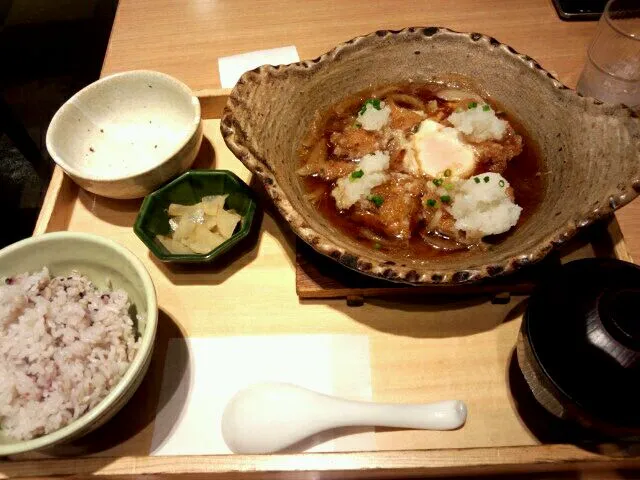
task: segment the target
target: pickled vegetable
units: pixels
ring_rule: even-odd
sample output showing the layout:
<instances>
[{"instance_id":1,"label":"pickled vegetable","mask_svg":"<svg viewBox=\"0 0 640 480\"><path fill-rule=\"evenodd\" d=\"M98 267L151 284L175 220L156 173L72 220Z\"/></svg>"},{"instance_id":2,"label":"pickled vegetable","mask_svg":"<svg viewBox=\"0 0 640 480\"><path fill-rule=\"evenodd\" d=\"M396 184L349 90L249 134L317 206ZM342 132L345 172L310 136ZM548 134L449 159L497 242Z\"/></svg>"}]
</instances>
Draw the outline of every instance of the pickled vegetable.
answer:
<instances>
[{"instance_id":1,"label":"pickled vegetable","mask_svg":"<svg viewBox=\"0 0 640 480\"><path fill-rule=\"evenodd\" d=\"M193 205L170 204L167 211L170 217L169 224L172 234L169 236L157 235L158 241L172 254L206 254L215 249L231 237L243 217L233 210L224 210L227 195L214 195L203 197L200 202Z\"/></svg>"}]
</instances>

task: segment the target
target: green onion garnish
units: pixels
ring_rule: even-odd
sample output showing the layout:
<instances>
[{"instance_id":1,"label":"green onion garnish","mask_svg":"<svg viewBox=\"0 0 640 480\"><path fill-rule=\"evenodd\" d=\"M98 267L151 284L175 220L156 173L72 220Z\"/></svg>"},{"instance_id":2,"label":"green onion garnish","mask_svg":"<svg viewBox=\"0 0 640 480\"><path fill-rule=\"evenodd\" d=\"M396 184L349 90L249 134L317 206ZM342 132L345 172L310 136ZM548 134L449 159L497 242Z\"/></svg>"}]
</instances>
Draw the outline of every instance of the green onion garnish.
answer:
<instances>
[{"instance_id":1,"label":"green onion garnish","mask_svg":"<svg viewBox=\"0 0 640 480\"><path fill-rule=\"evenodd\" d=\"M447 204L451 202L451 197L448 195L444 195L440 197L441 202Z\"/></svg>"},{"instance_id":2,"label":"green onion garnish","mask_svg":"<svg viewBox=\"0 0 640 480\"><path fill-rule=\"evenodd\" d=\"M435 207L437 203L436 200L432 199L428 199L426 202L426 204L430 207Z\"/></svg>"},{"instance_id":3,"label":"green onion garnish","mask_svg":"<svg viewBox=\"0 0 640 480\"><path fill-rule=\"evenodd\" d=\"M378 242L375 242L373 246L373 248L377 250L381 249L382 245Z\"/></svg>"},{"instance_id":4,"label":"green onion garnish","mask_svg":"<svg viewBox=\"0 0 640 480\"><path fill-rule=\"evenodd\" d=\"M356 122L355 124L354 122L354 127L356 128L360 128L363 126L360 123Z\"/></svg>"},{"instance_id":5,"label":"green onion garnish","mask_svg":"<svg viewBox=\"0 0 640 480\"><path fill-rule=\"evenodd\" d=\"M366 111L367 107L367 105L372 105L373 108L377 110L381 110L381 104L380 99L372 98L367 100L366 100L362 106L359 112L359 115L363 115Z\"/></svg>"},{"instance_id":6,"label":"green onion garnish","mask_svg":"<svg viewBox=\"0 0 640 480\"><path fill-rule=\"evenodd\" d=\"M499 186L502 187L506 186L505 185L505 184L504 180L500 180L499 182Z\"/></svg>"},{"instance_id":7,"label":"green onion garnish","mask_svg":"<svg viewBox=\"0 0 640 480\"><path fill-rule=\"evenodd\" d=\"M475 184L476 182L477 184L480 183L480 178L476 177L474 177Z\"/></svg>"},{"instance_id":8,"label":"green onion garnish","mask_svg":"<svg viewBox=\"0 0 640 480\"><path fill-rule=\"evenodd\" d=\"M443 184L444 180L439 178L436 178L432 181L435 186L441 186Z\"/></svg>"},{"instance_id":9,"label":"green onion garnish","mask_svg":"<svg viewBox=\"0 0 640 480\"><path fill-rule=\"evenodd\" d=\"M452 173L451 169L446 169L444 172L444 177L449 177L453 174Z\"/></svg>"},{"instance_id":10,"label":"green onion garnish","mask_svg":"<svg viewBox=\"0 0 640 480\"><path fill-rule=\"evenodd\" d=\"M487 111L491 110L491 107L488 105L483 105L482 109L483 111Z\"/></svg>"},{"instance_id":11,"label":"green onion garnish","mask_svg":"<svg viewBox=\"0 0 640 480\"><path fill-rule=\"evenodd\" d=\"M350 181L352 181L352 182L359 178L361 178L364 174L363 170L356 170L350 174Z\"/></svg>"},{"instance_id":12,"label":"green onion garnish","mask_svg":"<svg viewBox=\"0 0 640 480\"><path fill-rule=\"evenodd\" d=\"M448 184L444 184L444 186L445 190L450 191L454 188L454 185L449 183Z\"/></svg>"},{"instance_id":13,"label":"green onion garnish","mask_svg":"<svg viewBox=\"0 0 640 480\"><path fill-rule=\"evenodd\" d=\"M489 176L485 176L483 179L485 183L488 183L490 179L490 177Z\"/></svg>"},{"instance_id":14,"label":"green onion garnish","mask_svg":"<svg viewBox=\"0 0 640 480\"><path fill-rule=\"evenodd\" d=\"M468 108L471 109L476 108L478 106L477 102L472 102L468 104Z\"/></svg>"},{"instance_id":15,"label":"green onion garnish","mask_svg":"<svg viewBox=\"0 0 640 480\"><path fill-rule=\"evenodd\" d=\"M368 198L371 202L375 204L376 207L380 207L384 202L384 198L380 195L370 195Z\"/></svg>"}]
</instances>

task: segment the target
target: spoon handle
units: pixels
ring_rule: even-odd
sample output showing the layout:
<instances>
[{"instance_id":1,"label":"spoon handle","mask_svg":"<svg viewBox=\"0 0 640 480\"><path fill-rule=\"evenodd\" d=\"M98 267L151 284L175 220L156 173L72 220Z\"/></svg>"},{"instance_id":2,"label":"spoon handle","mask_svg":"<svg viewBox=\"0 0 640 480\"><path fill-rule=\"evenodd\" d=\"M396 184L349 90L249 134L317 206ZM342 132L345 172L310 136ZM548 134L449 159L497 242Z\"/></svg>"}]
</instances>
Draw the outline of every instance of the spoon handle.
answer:
<instances>
[{"instance_id":1,"label":"spoon handle","mask_svg":"<svg viewBox=\"0 0 640 480\"><path fill-rule=\"evenodd\" d=\"M467 410L463 401L454 400L428 404L385 404L347 400L316 392L290 384L278 383L264 383L251 386L237 393L227 404L222 419L222 435L229 448L235 453L265 453L278 451L316 433L338 427L355 426L376 426L439 430L449 430L461 427L466 420Z\"/></svg>"},{"instance_id":2,"label":"spoon handle","mask_svg":"<svg viewBox=\"0 0 640 480\"><path fill-rule=\"evenodd\" d=\"M335 407L327 411L327 420L336 422L337 426L347 426L352 425L435 430L449 430L459 428L466 422L467 410L463 401L453 400L427 404L380 404L339 400Z\"/></svg>"}]
</instances>

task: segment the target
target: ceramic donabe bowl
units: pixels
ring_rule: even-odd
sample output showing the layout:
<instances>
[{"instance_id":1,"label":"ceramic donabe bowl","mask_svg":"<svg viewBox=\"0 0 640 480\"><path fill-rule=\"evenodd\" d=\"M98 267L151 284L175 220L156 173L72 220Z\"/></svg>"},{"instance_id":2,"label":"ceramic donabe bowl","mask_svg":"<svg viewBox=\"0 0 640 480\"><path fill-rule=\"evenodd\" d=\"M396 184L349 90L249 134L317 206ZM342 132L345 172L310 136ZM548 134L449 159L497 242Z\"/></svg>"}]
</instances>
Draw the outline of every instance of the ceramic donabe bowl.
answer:
<instances>
[{"instance_id":1,"label":"ceramic donabe bowl","mask_svg":"<svg viewBox=\"0 0 640 480\"><path fill-rule=\"evenodd\" d=\"M260 177L274 202L296 233L318 251L349 267L370 275L413 284L469 282L513 271L541 259L553 248L567 241L580 229L635 198L640 187L640 121L624 106L604 105L590 98L583 98L559 82L532 59L485 35L460 33L441 28L406 28L400 32L381 31L344 43L318 59L279 67L265 66L244 74L232 92L222 120L221 129L228 146L243 163ZM443 256L431 261L414 258L400 258L364 247L337 230L304 199L302 184L296 174L298 163L297 151L315 113L325 111L343 98L372 86L404 82L449 81L460 76L471 80L475 88L502 107L525 128L530 139L537 145L547 178L542 200L536 211L505 240L488 251L462 256Z\"/></svg>"},{"instance_id":2,"label":"ceramic donabe bowl","mask_svg":"<svg viewBox=\"0 0 640 480\"><path fill-rule=\"evenodd\" d=\"M139 70L119 73L100 79L78 92L62 106L54 116L47 131L46 140L47 149L54 161L82 188L98 195L119 199L129 199L143 197L188 168L193 164L202 141L203 131L199 101L185 84L168 75L152 71Z\"/></svg>"}]
</instances>

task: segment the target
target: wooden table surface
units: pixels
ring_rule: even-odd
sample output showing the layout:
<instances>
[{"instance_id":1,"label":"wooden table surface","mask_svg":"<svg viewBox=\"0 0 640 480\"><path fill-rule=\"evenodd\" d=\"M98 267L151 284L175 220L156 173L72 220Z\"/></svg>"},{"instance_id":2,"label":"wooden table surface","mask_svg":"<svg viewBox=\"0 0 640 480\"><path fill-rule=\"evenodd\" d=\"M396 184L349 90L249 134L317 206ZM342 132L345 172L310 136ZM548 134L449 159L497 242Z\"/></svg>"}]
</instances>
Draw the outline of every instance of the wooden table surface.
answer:
<instances>
[{"instance_id":1,"label":"wooden table surface","mask_svg":"<svg viewBox=\"0 0 640 480\"><path fill-rule=\"evenodd\" d=\"M141 68L158 70L177 77L196 90L219 87L217 58L249 51L292 45L296 46L301 58L315 58L340 43L356 36L380 29L398 29L409 26L445 26L455 30L485 33L536 59L568 86L574 87L583 65L588 44L595 31L596 22L566 22L559 19L550 0L376 0L370 1L314 0L120 0L102 74ZM632 256L640 260L640 200L617 211L618 219Z\"/></svg>"},{"instance_id":2,"label":"wooden table surface","mask_svg":"<svg viewBox=\"0 0 640 480\"><path fill-rule=\"evenodd\" d=\"M558 18L549 0L375 0L371 1L309 0L251 0L120 0L103 71L103 75L131 69L153 69L168 73L182 80L195 90L219 87L217 58L254 50L291 45L296 45L301 58L312 58L355 36L380 29L397 29L409 26L444 26L461 31L475 31L489 34L536 59L568 86L574 86L583 65L587 45L595 30L595 23L566 23ZM632 255L640 260L640 201L620 210L619 219ZM621 474L597 472L584 476L570 474L570 478L633 478Z\"/></svg>"}]
</instances>

